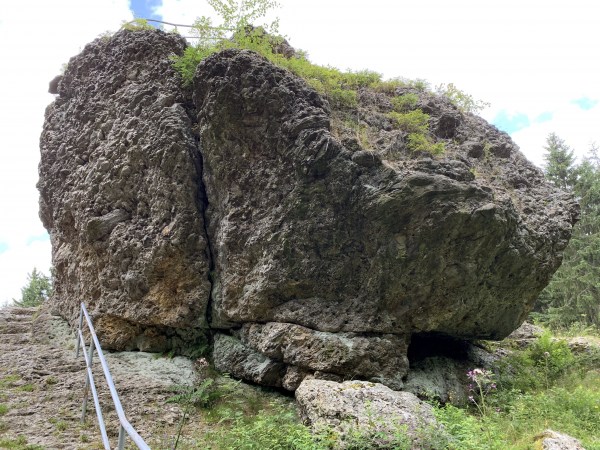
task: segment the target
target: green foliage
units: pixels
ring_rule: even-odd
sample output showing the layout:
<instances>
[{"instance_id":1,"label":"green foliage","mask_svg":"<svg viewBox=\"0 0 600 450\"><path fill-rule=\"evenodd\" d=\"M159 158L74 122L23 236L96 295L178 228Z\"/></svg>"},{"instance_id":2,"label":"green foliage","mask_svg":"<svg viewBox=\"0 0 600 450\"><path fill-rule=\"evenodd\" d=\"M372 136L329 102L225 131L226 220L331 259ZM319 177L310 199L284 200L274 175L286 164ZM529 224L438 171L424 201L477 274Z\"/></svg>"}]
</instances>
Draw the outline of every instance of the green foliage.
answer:
<instances>
[{"instance_id":1,"label":"green foliage","mask_svg":"<svg viewBox=\"0 0 600 450\"><path fill-rule=\"evenodd\" d=\"M228 30L236 29L237 30L245 28L246 26L254 24L266 16L269 11L279 6L278 2L274 0L207 0L207 3L212 7L222 20L221 28ZM278 20L269 25L272 31L278 30Z\"/></svg>"},{"instance_id":2,"label":"green foliage","mask_svg":"<svg viewBox=\"0 0 600 450\"><path fill-rule=\"evenodd\" d=\"M574 362L574 357L566 341L561 339L554 339L550 332L546 331L536 340L532 346L528 348L526 354L536 368L544 373L544 379L546 384L546 388L550 387L551 383L555 383L560 377L564 375Z\"/></svg>"},{"instance_id":3,"label":"green foliage","mask_svg":"<svg viewBox=\"0 0 600 450\"><path fill-rule=\"evenodd\" d=\"M426 134L429 132L429 122L430 116L419 109L416 109L405 113L401 113L393 111L387 114L389 117L395 121L397 127L401 130L407 133Z\"/></svg>"},{"instance_id":4,"label":"green foliage","mask_svg":"<svg viewBox=\"0 0 600 450\"><path fill-rule=\"evenodd\" d=\"M408 149L414 152L425 152L435 156L439 156L445 153L445 144L442 142L434 142L429 135L417 133L412 133L408 135L407 141L408 139L407 145Z\"/></svg>"},{"instance_id":5,"label":"green foliage","mask_svg":"<svg viewBox=\"0 0 600 450\"><path fill-rule=\"evenodd\" d=\"M426 152L435 155L442 155L445 151L445 146L443 142L435 142L429 132L429 120L430 116L419 109L414 110L402 113L394 111L388 113L388 117L392 119L398 128L408 134L407 139L407 148L414 152Z\"/></svg>"},{"instance_id":6,"label":"green foliage","mask_svg":"<svg viewBox=\"0 0 600 450\"><path fill-rule=\"evenodd\" d=\"M548 428L559 430L580 439L586 449L600 449L600 423L597 419L600 408L600 393L597 387L588 387L583 385L570 388L557 387L547 390L520 395L513 400L507 413L500 418L501 422L506 428L515 441L522 443L518 448L531 448L525 445L526 437L531 436L533 430L541 431Z\"/></svg>"},{"instance_id":7,"label":"green foliage","mask_svg":"<svg viewBox=\"0 0 600 450\"><path fill-rule=\"evenodd\" d=\"M347 119L342 121L343 127L351 130L355 133L355 137L357 141L358 141L362 148L367 149L371 148L371 144L369 136L369 129L368 125L352 120Z\"/></svg>"},{"instance_id":8,"label":"green foliage","mask_svg":"<svg viewBox=\"0 0 600 450\"><path fill-rule=\"evenodd\" d=\"M544 169L546 178L556 186L565 189L571 189L575 183L576 179L576 172L574 166L575 161L574 152L569 146L567 146L564 140L558 137L555 133L551 133L547 138L545 147L546 153L544 157L546 163Z\"/></svg>"},{"instance_id":9,"label":"green foliage","mask_svg":"<svg viewBox=\"0 0 600 450\"><path fill-rule=\"evenodd\" d=\"M46 276L42 272L38 272L35 267L32 272L27 277L27 284L21 290L21 299L17 300L13 299L13 305L20 307L33 307L38 306L47 300L52 293L52 283L50 277Z\"/></svg>"},{"instance_id":10,"label":"green foliage","mask_svg":"<svg viewBox=\"0 0 600 450\"><path fill-rule=\"evenodd\" d=\"M179 57L173 57L173 66L180 74L186 85L191 84L198 63L218 50L218 47L209 47L189 46L184 51L183 55Z\"/></svg>"},{"instance_id":11,"label":"green foliage","mask_svg":"<svg viewBox=\"0 0 600 450\"><path fill-rule=\"evenodd\" d=\"M56 432L60 433L61 432L65 431L68 427L68 423L66 421L54 418L49 419L49 421L54 425Z\"/></svg>"},{"instance_id":12,"label":"green foliage","mask_svg":"<svg viewBox=\"0 0 600 450\"><path fill-rule=\"evenodd\" d=\"M33 392L35 389L35 385L31 383L27 383L17 387L17 390L25 392Z\"/></svg>"},{"instance_id":13,"label":"green foliage","mask_svg":"<svg viewBox=\"0 0 600 450\"><path fill-rule=\"evenodd\" d=\"M490 106L490 103L474 99L473 96L457 88L452 82L448 84L441 84L436 87L436 92L440 95L446 96L457 108L463 112L467 112L475 114Z\"/></svg>"},{"instance_id":14,"label":"green foliage","mask_svg":"<svg viewBox=\"0 0 600 450\"><path fill-rule=\"evenodd\" d=\"M211 407L218 401L226 398L234 393L238 382L227 378L227 381L218 383L212 378L207 378L192 386L179 386L174 389L178 393L167 400L168 403L177 403L187 407L192 406L205 409Z\"/></svg>"},{"instance_id":15,"label":"green foliage","mask_svg":"<svg viewBox=\"0 0 600 450\"><path fill-rule=\"evenodd\" d=\"M0 438L0 448L4 449L23 450L43 450L43 447L38 445L27 444L27 440L25 436L21 435L14 439L6 437Z\"/></svg>"},{"instance_id":16,"label":"green foliage","mask_svg":"<svg viewBox=\"0 0 600 450\"><path fill-rule=\"evenodd\" d=\"M156 29L151 25L150 25L146 19L137 18L131 21L122 23L121 29L130 31L151 30Z\"/></svg>"},{"instance_id":17,"label":"green foliage","mask_svg":"<svg viewBox=\"0 0 600 450\"><path fill-rule=\"evenodd\" d=\"M393 97L391 100L391 102L395 112L400 113L405 113L416 108L419 98L416 94L412 93L405 93L405 94Z\"/></svg>"},{"instance_id":18,"label":"green foliage","mask_svg":"<svg viewBox=\"0 0 600 450\"><path fill-rule=\"evenodd\" d=\"M597 154L597 149L593 146L585 159L578 165L574 164L573 152L557 135L551 134L548 138L546 175L555 185L572 190L581 205L580 222L575 226L571 240L564 252L563 263L539 298L535 317L556 329L566 329L578 323L580 327L593 327L600 330L600 161Z\"/></svg>"},{"instance_id":19,"label":"green foliage","mask_svg":"<svg viewBox=\"0 0 600 450\"><path fill-rule=\"evenodd\" d=\"M0 416L5 414L7 413L9 409L8 405L4 404L0 404Z\"/></svg>"},{"instance_id":20,"label":"green foliage","mask_svg":"<svg viewBox=\"0 0 600 450\"><path fill-rule=\"evenodd\" d=\"M244 48L254 50L261 54L268 53L273 53L273 47L283 40L278 36L278 20L258 27L252 25L260 22L270 10L278 6L277 2L273 0L206 0L219 17L221 23L215 24L209 16L198 17L191 28L191 33L197 40L195 45L186 49L183 56L174 58L174 66L181 74L185 84L190 84L198 63L213 53L228 48Z\"/></svg>"},{"instance_id":21,"label":"green foliage","mask_svg":"<svg viewBox=\"0 0 600 450\"><path fill-rule=\"evenodd\" d=\"M467 410L448 405L434 408L434 413L450 436L450 442L445 449L533 449L535 437L545 429L550 428L569 434L581 440L585 448L600 449L600 423L597 419L600 408L600 374L597 369L600 358L600 347L594 351L573 355L565 341L555 338L549 333L544 333L529 348L514 350L510 356L506 357L494 375L482 373L473 374L484 387L497 380L497 388L489 390L485 396L486 410L482 415L478 409L476 416Z\"/></svg>"},{"instance_id":22,"label":"green foliage","mask_svg":"<svg viewBox=\"0 0 600 450\"><path fill-rule=\"evenodd\" d=\"M501 450L511 448L510 445L494 420L486 417L477 417L470 414L465 409L461 409L449 404L443 407L434 408L434 413L437 419L444 427L450 437L449 442L446 448L453 450L487 450L496 449ZM486 432L482 432L485 428Z\"/></svg>"},{"instance_id":23,"label":"green foliage","mask_svg":"<svg viewBox=\"0 0 600 450\"><path fill-rule=\"evenodd\" d=\"M415 110L402 114L397 114L395 117L401 129L409 133L407 139L407 147L410 151L417 152L425 152L437 156L442 155L445 151L445 144L442 142L434 142L429 132L429 116L420 110Z\"/></svg>"},{"instance_id":24,"label":"green foliage","mask_svg":"<svg viewBox=\"0 0 600 450\"><path fill-rule=\"evenodd\" d=\"M328 448L319 444L313 437L307 427L299 423L292 409L274 405L272 410L261 411L257 414L249 417L242 414L237 414L220 427L211 429L204 433L199 439L194 441L195 448L226 449L255 450L261 449L288 450L315 450Z\"/></svg>"},{"instance_id":25,"label":"green foliage","mask_svg":"<svg viewBox=\"0 0 600 450\"><path fill-rule=\"evenodd\" d=\"M524 351L516 353L504 359L500 366L498 384L506 391L514 391L522 393L544 388L548 389L555 385L558 380L565 375L574 367L575 359L565 340L556 339L548 332L544 332L533 344Z\"/></svg>"},{"instance_id":26,"label":"green foliage","mask_svg":"<svg viewBox=\"0 0 600 450\"><path fill-rule=\"evenodd\" d=\"M489 414L489 402L485 400L492 395L496 389L495 376L492 372L486 369L474 368L467 373L467 377L470 381L469 390L469 401L474 405L481 416L485 416Z\"/></svg>"},{"instance_id":27,"label":"green foliage","mask_svg":"<svg viewBox=\"0 0 600 450\"><path fill-rule=\"evenodd\" d=\"M354 108L359 104L357 90L368 87L379 92L392 93L399 87L408 87L425 92L429 85L423 80L398 79L383 81L381 74L367 70L343 72L336 68L312 64L304 52L298 50L294 56L280 54L276 50L283 40L278 34L278 21L256 27L251 24L260 23L267 13L278 5L274 0L244 0L237 2L230 0L206 0L220 17L219 23L213 23L211 18L204 16L196 20L191 32L197 39L196 45L187 48L182 56L173 58L174 67L179 71L185 84L191 83L197 66L202 60L214 53L229 48L235 48L253 50L278 66L285 68L300 77L326 98L335 109ZM415 103L415 94L405 94L405 107L409 108L411 103Z\"/></svg>"}]
</instances>

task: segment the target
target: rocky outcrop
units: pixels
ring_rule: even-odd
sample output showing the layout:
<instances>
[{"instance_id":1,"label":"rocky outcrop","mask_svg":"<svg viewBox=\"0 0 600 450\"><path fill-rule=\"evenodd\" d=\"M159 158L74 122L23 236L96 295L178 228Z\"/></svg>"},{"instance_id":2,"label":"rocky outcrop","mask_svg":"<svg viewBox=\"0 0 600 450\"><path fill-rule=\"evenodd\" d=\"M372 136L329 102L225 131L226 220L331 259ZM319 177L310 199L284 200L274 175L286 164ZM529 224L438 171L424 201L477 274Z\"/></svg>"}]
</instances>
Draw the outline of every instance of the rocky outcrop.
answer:
<instances>
[{"instance_id":1,"label":"rocky outcrop","mask_svg":"<svg viewBox=\"0 0 600 450\"><path fill-rule=\"evenodd\" d=\"M566 245L575 213L571 200L545 183L540 172L525 160L508 138L477 118L465 115L433 96L421 100L438 123L451 112L455 118L437 132L457 140L444 159L423 158L385 159L386 152L371 151L369 164L363 163L364 150L347 148L331 136L329 105L302 81L251 52L230 50L210 57L199 65L193 90L205 161L203 176L210 204L206 211L209 238L213 243L215 271L212 301L212 327L233 329L243 324L269 323L260 329L278 324L286 329L285 350L266 348L259 335L242 332L241 343L278 361L294 365L289 356L306 347L305 329L321 333L354 333L345 337L350 344L367 336L395 336L395 347L402 353L414 333L435 333L468 338L503 338L522 322L536 297L560 262L559 251ZM402 376L406 374L406 361L385 352L368 351L366 364ZM491 143L485 153L469 155L474 144L469 138ZM328 367L327 372L348 373L342 361L335 369ZM492 177L483 169L493 160L495 173ZM313 357L311 371L323 352L316 350ZM510 180L517 177L526 181L518 188ZM480 165L483 176L473 174ZM364 370L359 375L370 378Z\"/></svg>"},{"instance_id":2,"label":"rocky outcrop","mask_svg":"<svg viewBox=\"0 0 600 450\"><path fill-rule=\"evenodd\" d=\"M216 366L239 377L294 390L307 375L337 380L360 377L400 388L408 370L407 350L414 335L502 339L520 324L559 263L578 212L572 198L545 183L541 172L527 161L507 136L473 115L462 113L446 99L418 91L418 107L430 115L431 139L446 144L446 153L438 158L406 149L406 134L392 126L389 116L391 94L361 89L356 111L332 110L326 100L302 80L251 51L227 50L210 56L198 66L191 92L183 89L169 64L169 54L184 51L182 39L159 32L121 32L107 41L97 40L74 58L56 88L60 96L48 110L43 134L40 173L41 215L52 236L56 281L54 303L63 316L74 318L79 300L89 302L106 344L119 348L160 349L196 340L205 326L215 330L214 355ZM344 129L345 116L360 117L371 138L369 149ZM393 96L415 92L399 87Z\"/></svg>"},{"instance_id":3,"label":"rocky outcrop","mask_svg":"<svg viewBox=\"0 0 600 450\"><path fill-rule=\"evenodd\" d=\"M48 108L41 140L40 189L40 215L52 238L55 287L53 306L61 315L75 321L81 301L87 304L104 344L111 348L159 351L190 345L202 337L210 291L208 247L202 214L204 203L201 187L201 158L190 118L191 113L178 76L171 67L170 54L181 54L186 44L182 38L161 33L120 33L109 39L99 39L88 45L81 54L71 59L64 75L55 87L58 97Z\"/></svg>"},{"instance_id":4,"label":"rocky outcrop","mask_svg":"<svg viewBox=\"0 0 600 450\"><path fill-rule=\"evenodd\" d=\"M326 430L327 435L336 439L332 443L335 448L368 448L400 448L444 448L433 444L434 439L436 444L444 442L444 433L442 427L437 423L430 405L421 401L411 393L394 391L381 384L358 381L337 382L311 379L303 381L295 393L301 416L305 422L317 432Z\"/></svg>"}]
</instances>

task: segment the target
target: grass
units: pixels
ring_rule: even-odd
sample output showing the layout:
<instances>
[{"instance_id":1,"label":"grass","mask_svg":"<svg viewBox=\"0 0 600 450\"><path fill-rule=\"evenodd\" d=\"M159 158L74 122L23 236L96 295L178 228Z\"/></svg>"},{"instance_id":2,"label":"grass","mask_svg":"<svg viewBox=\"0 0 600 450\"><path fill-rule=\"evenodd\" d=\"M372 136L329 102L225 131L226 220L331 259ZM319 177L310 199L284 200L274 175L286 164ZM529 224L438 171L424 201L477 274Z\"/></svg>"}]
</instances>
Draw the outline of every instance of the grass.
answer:
<instances>
[{"instance_id":1,"label":"grass","mask_svg":"<svg viewBox=\"0 0 600 450\"><path fill-rule=\"evenodd\" d=\"M418 92L431 92L428 84L422 80L409 80L401 78L384 81L381 74L367 70L357 71L342 71L334 67L317 65L310 62L305 53L298 51L295 56L287 57L274 52L274 47L282 38L266 35L261 31L254 33L237 32L231 39L226 39L212 45L186 47L183 56L173 57L173 64L182 76L184 85L191 85L197 65L203 60L215 52L229 48L245 49L255 51L274 64L288 70L303 79L320 94L327 99L334 111L356 115L360 111L359 96L360 89L369 89L389 96L393 111L389 112L388 116L396 126L407 134L405 138L406 148L413 153L426 153L432 156L438 156L445 153L445 143L436 140L429 129L429 116L417 107L419 100ZM359 124L356 132L357 138L363 148L370 149L369 135ZM413 91L398 94L399 88L409 88Z\"/></svg>"},{"instance_id":2,"label":"grass","mask_svg":"<svg viewBox=\"0 0 600 450\"><path fill-rule=\"evenodd\" d=\"M10 374L5 376L0 379L0 389L2 389L14 387L15 383L20 381L21 379L22 378L18 375L14 374Z\"/></svg>"},{"instance_id":3,"label":"grass","mask_svg":"<svg viewBox=\"0 0 600 450\"><path fill-rule=\"evenodd\" d=\"M498 365L486 383L494 388L485 391L485 408L477 408L475 403L465 408L448 405L434 405L434 412L439 422L444 425L447 436L421 430L419 448L459 450L507 449L522 450L534 448L536 437L547 428L568 434L580 440L586 449L600 450L600 350L574 355L565 342L545 333L526 350L515 350ZM384 437L379 433L350 433L344 438L329 428L314 434L298 420L292 400L270 392L225 378L211 385L212 393L202 393L201 398L210 397L211 401L198 403L190 421L203 420L202 428L185 431L178 448L237 449L281 449L314 450L329 449L343 441L349 449L390 448L411 448L400 426L394 435ZM374 442L385 442L378 448Z\"/></svg>"},{"instance_id":4,"label":"grass","mask_svg":"<svg viewBox=\"0 0 600 450\"><path fill-rule=\"evenodd\" d=\"M496 372L498 388L488 394L486 400L491 407L483 414L472 409L460 409L450 405L436 408L436 415L452 436L450 449L531 449L538 434L548 428L570 435L580 440L586 449L600 450L600 349L581 354L572 354L564 340L556 339L545 332L529 349L515 351L497 367Z\"/></svg>"},{"instance_id":5,"label":"grass","mask_svg":"<svg viewBox=\"0 0 600 450\"><path fill-rule=\"evenodd\" d=\"M23 436L19 436L16 438L0 438L0 448L4 449L25 450L43 450L43 446L33 445L27 444L27 439Z\"/></svg>"},{"instance_id":6,"label":"grass","mask_svg":"<svg viewBox=\"0 0 600 450\"><path fill-rule=\"evenodd\" d=\"M33 392L35 389L35 385L31 383L27 383L17 387L16 389L25 392Z\"/></svg>"},{"instance_id":7,"label":"grass","mask_svg":"<svg viewBox=\"0 0 600 450\"><path fill-rule=\"evenodd\" d=\"M50 422L54 425L56 432L60 433L68 429L68 423L65 421L60 419L52 418L51 417Z\"/></svg>"}]
</instances>

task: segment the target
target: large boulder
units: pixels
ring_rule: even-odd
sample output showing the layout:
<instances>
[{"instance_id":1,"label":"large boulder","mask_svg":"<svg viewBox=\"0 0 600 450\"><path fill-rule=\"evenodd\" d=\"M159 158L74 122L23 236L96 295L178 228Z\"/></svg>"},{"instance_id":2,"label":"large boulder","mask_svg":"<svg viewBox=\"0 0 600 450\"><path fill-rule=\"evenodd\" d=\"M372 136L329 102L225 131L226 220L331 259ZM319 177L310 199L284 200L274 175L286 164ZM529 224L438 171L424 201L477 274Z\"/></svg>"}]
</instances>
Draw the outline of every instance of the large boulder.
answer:
<instances>
[{"instance_id":1,"label":"large boulder","mask_svg":"<svg viewBox=\"0 0 600 450\"><path fill-rule=\"evenodd\" d=\"M52 305L63 316L75 322L81 302L86 302L105 347L159 351L191 345L202 337L210 291L208 247L202 214L205 201L201 194L201 156L192 127L191 114L178 74L172 69L170 55L182 53L186 45L181 37L160 33L121 32L110 38L99 39L86 46L81 54L71 59L56 89L58 97L48 108L41 138L40 189L40 215L51 236L55 283Z\"/></svg>"},{"instance_id":2,"label":"large boulder","mask_svg":"<svg viewBox=\"0 0 600 450\"><path fill-rule=\"evenodd\" d=\"M577 214L574 199L546 183L541 172L526 160L508 136L474 115L461 112L447 98L399 87L394 93L361 88L356 107L333 105L301 79L252 52L229 49L210 56L198 66L191 89L182 88L169 56L184 52L184 39L157 31L135 31L96 40L71 60L63 77L52 82L58 99L48 108L41 140L40 214L51 235L56 278L53 304L60 314L74 321L81 301L87 303L106 347L154 350L183 347L200 340L204 329L213 329L215 363L221 369L250 380L294 390L306 376L331 379L363 378L400 388L409 368L407 353L413 336L451 336L459 338L503 338L520 325L559 264ZM439 157L407 149L407 135L390 120L391 96L416 95L418 108L429 114L430 139L447 147ZM352 133L344 124L361 117ZM366 139L356 139L357 130L366 130Z\"/></svg>"},{"instance_id":3,"label":"large boulder","mask_svg":"<svg viewBox=\"0 0 600 450\"><path fill-rule=\"evenodd\" d=\"M394 341L396 355L375 344L351 369L334 349L326 371L376 380L369 368L403 377L408 369L403 354L413 334L431 333L466 338L503 338L520 325L560 261L560 253L568 241L577 210L572 198L545 183L541 172L527 161L507 136L473 115L460 113L449 101L423 93L420 106L431 115L431 126L437 140L447 139L447 154L437 159L396 149L393 158L388 147L366 151L355 145L343 145L332 135L329 104L302 80L249 51L229 50L210 56L198 66L194 82L194 100L198 113L204 164L203 177L209 203L206 213L208 235L212 245L215 269L211 309L212 327L226 329L242 327L240 343L275 360L296 366L299 355L313 353L301 366L314 371L323 357L323 339L324 333L337 334L350 349L367 340ZM364 116L373 123L384 123L385 97L363 94ZM402 136L382 125L380 142L384 145Z\"/></svg>"}]
</instances>

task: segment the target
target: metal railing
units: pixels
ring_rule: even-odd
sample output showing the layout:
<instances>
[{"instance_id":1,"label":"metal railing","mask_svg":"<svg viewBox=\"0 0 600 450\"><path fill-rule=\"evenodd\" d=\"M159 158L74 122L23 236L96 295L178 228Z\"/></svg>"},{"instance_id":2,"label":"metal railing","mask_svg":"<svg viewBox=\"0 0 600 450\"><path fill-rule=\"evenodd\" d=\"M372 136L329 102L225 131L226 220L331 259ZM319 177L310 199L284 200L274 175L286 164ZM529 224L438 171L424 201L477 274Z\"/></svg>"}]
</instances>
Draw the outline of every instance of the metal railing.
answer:
<instances>
[{"instance_id":1,"label":"metal railing","mask_svg":"<svg viewBox=\"0 0 600 450\"><path fill-rule=\"evenodd\" d=\"M81 421L84 422L87 408L88 392L91 390L103 443L105 449L111 450L101 409L99 402L98 395L92 371L92 361L95 349L101 364L104 375L112 397L113 403L119 419L120 425L118 439L118 449L123 450L127 434L130 437L139 449L150 450L150 448L136 431L126 418L117 392L114 385L107 363L105 359L91 320L83 302L81 307L78 330L77 331L78 335L76 345L76 357L78 357L82 345L87 369L84 392ZM87 349L82 329L84 317L90 333L91 339L89 349Z\"/></svg>"}]
</instances>

